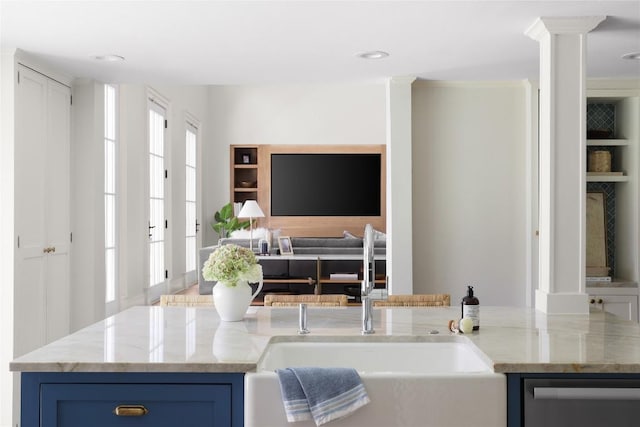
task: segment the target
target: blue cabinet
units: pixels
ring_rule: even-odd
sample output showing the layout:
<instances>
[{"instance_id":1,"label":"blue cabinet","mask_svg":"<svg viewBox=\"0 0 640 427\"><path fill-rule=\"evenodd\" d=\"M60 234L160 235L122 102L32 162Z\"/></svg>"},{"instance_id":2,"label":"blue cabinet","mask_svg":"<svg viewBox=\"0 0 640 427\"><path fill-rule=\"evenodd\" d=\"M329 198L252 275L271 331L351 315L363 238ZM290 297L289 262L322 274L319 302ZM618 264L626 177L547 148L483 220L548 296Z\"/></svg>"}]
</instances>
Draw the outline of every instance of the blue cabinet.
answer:
<instances>
[{"instance_id":1,"label":"blue cabinet","mask_svg":"<svg viewBox=\"0 0 640 427\"><path fill-rule=\"evenodd\" d=\"M243 374L174 373L34 373L22 373L22 427L74 427L78 426L143 427L184 426L243 427L243 403L244 399Z\"/></svg>"}]
</instances>

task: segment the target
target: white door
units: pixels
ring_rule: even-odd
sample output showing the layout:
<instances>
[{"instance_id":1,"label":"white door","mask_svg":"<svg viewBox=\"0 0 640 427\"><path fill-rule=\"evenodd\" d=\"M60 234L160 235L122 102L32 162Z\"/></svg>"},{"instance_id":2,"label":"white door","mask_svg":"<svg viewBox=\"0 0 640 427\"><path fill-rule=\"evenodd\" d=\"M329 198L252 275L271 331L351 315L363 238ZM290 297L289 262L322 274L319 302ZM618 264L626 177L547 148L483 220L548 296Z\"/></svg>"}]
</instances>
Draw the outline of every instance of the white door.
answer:
<instances>
[{"instance_id":1,"label":"white door","mask_svg":"<svg viewBox=\"0 0 640 427\"><path fill-rule=\"evenodd\" d=\"M70 92L69 88L25 67L20 66L16 88L16 115L15 230L17 247L15 265L15 355L21 355L69 333L70 294L69 289L69 178L70 128Z\"/></svg>"},{"instance_id":2,"label":"white door","mask_svg":"<svg viewBox=\"0 0 640 427\"><path fill-rule=\"evenodd\" d=\"M167 225L165 211L165 139L166 113L163 107L150 100L148 117L149 125L149 218L148 222L149 230L149 245L148 249L149 267L149 279L148 286L152 287L164 282L166 277L165 271L165 238Z\"/></svg>"},{"instance_id":3,"label":"white door","mask_svg":"<svg viewBox=\"0 0 640 427\"><path fill-rule=\"evenodd\" d=\"M198 234L200 225L197 216L198 209L197 188L198 177L197 164L197 147L198 143L197 138L198 133L197 129L194 125L187 123L185 135L185 268L186 278L189 282L197 280L196 270L198 269L197 262Z\"/></svg>"},{"instance_id":4,"label":"white door","mask_svg":"<svg viewBox=\"0 0 640 427\"><path fill-rule=\"evenodd\" d=\"M47 257L47 275L45 281L47 328L47 343L69 334L70 324L70 290L69 257L71 239L70 230L70 88L49 79L48 90L47 161L45 189L46 200L45 227L47 231L47 241L51 251ZM55 282L50 281L51 276L55 278Z\"/></svg>"}]
</instances>

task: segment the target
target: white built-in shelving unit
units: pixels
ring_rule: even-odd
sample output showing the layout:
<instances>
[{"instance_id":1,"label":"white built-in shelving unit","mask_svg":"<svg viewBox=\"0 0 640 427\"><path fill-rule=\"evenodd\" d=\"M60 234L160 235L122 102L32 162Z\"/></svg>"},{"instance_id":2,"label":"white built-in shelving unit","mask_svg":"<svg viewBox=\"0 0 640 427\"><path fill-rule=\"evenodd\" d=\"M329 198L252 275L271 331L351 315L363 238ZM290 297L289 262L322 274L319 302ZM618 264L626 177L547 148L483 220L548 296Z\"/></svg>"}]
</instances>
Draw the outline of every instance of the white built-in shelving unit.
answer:
<instances>
[{"instance_id":1,"label":"white built-in shelving unit","mask_svg":"<svg viewBox=\"0 0 640 427\"><path fill-rule=\"evenodd\" d=\"M637 81L630 83L628 88L616 87L610 89L604 81L589 85L587 103L612 104L615 110L615 126L611 139L587 139L587 147L607 147L612 153L612 174L587 172L587 182L615 182L615 244L614 250L615 268L612 288L630 283L637 284L640 280L640 137L640 88ZM597 295L608 297L600 292L596 292Z\"/></svg>"}]
</instances>

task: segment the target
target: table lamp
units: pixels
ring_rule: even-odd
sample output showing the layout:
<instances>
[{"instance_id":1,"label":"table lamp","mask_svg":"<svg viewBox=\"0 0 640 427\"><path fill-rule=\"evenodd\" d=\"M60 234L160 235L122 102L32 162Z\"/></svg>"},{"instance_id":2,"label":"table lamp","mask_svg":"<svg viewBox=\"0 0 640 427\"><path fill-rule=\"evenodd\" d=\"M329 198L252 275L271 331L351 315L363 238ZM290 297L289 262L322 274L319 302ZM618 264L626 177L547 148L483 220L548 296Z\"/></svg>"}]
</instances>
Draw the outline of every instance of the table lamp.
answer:
<instances>
[{"instance_id":1,"label":"table lamp","mask_svg":"<svg viewBox=\"0 0 640 427\"><path fill-rule=\"evenodd\" d=\"M259 218L265 216L263 212L255 200L246 200L238 215L239 218L250 218L250 250L254 251L253 250L252 243L252 238L253 218Z\"/></svg>"}]
</instances>

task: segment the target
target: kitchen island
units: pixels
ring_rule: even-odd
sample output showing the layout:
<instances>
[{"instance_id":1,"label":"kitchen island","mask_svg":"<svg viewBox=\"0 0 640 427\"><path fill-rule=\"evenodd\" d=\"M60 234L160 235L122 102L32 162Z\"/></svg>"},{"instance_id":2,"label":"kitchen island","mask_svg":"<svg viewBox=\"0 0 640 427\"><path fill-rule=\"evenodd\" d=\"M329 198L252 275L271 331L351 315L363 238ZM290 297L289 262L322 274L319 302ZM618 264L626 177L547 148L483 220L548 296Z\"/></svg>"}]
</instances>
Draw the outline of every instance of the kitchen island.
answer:
<instances>
[{"instance_id":1,"label":"kitchen island","mask_svg":"<svg viewBox=\"0 0 640 427\"><path fill-rule=\"evenodd\" d=\"M302 340L322 336L332 337L336 340L347 340L360 335L360 309L355 307L341 308L308 308L309 336L297 336L298 309L274 309L251 306L243 322L221 323L214 308L150 307L134 307L14 360L10 370L22 372L22 427L70 425L96 412L98 408L111 408L123 399L143 392L165 400L158 405L166 410L165 418L180 412L183 404L202 405L203 420L214 420L213 425L242 426L243 375L256 370L258 361L272 339ZM640 325L597 310L587 315L546 315L533 309L506 307L481 307L480 330L466 336L488 358L495 372L507 375L508 393L508 426L522 425L524 382L529 378L640 379ZM374 310L375 340L388 340L450 333L447 328L448 320L458 318L459 307L442 308L382 308ZM96 395L104 400L87 409L87 400L94 401ZM216 414L210 412L207 399L215 401ZM203 425L197 415L190 415L195 425ZM49 422L46 414L59 414Z\"/></svg>"}]
</instances>

